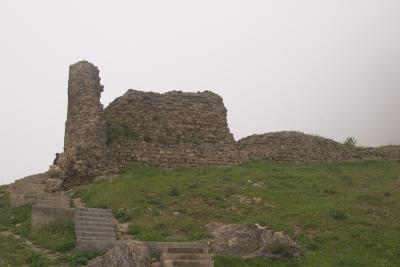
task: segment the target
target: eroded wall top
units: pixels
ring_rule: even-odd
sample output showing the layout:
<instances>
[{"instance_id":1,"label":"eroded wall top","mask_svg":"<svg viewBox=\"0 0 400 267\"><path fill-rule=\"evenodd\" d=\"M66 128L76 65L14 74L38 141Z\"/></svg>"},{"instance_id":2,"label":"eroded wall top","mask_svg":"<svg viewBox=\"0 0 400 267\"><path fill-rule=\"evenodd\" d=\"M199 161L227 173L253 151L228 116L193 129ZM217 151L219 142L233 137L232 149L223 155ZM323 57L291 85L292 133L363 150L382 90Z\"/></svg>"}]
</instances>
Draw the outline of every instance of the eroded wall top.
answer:
<instances>
[{"instance_id":1,"label":"eroded wall top","mask_svg":"<svg viewBox=\"0 0 400 267\"><path fill-rule=\"evenodd\" d=\"M109 144L117 140L129 140L144 141L150 143L157 143L166 145L185 144L202 144L206 143L211 144L230 144L234 143L233 137L229 130L227 122L227 111L224 105L221 97L211 92L186 93L175 91L162 94L150 92L144 92L133 90L128 90L123 96L118 98L114 101L105 109L104 114L107 124L107 140Z\"/></svg>"}]
</instances>

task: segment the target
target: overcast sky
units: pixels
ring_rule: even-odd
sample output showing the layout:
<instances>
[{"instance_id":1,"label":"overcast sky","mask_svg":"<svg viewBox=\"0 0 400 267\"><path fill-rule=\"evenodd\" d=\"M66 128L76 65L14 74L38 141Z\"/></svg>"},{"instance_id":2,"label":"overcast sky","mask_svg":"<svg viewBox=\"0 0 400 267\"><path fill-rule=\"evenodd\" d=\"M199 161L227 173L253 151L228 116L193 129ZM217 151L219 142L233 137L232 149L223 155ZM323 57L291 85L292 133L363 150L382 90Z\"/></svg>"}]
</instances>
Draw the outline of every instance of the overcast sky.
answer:
<instances>
[{"instance_id":1,"label":"overcast sky","mask_svg":"<svg viewBox=\"0 0 400 267\"><path fill-rule=\"evenodd\" d=\"M400 143L399 103L400 99L400 0L232 0L88 1L36 1L0 0L0 126L0 184L31 174L46 170L54 157L54 153L62 151L67 102L67 82L69 65L85 58L98 66L105 90L101 101L105 105L129 89L162 92L173 90L194 91L211 90L221 95L228 110L229 126L236 139L255 133L288 130L296 130L331 138L341 142L348 136L355 136L361 145L374 146Z\"/></svg>"}]
</instances>

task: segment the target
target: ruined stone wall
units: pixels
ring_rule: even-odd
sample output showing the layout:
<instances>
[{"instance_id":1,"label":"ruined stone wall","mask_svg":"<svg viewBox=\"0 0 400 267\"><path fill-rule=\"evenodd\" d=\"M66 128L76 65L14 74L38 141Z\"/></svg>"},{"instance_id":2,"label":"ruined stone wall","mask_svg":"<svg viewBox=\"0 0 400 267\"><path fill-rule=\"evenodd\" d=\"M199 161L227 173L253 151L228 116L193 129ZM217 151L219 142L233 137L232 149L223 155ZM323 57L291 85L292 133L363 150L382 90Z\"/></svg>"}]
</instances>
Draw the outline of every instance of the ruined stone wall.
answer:
<instances>
[{"instance_id":1,"label":"ruined stone wall","mask_svg":"<svg viewBox=\"0 0 400 267\"><path fill-rule=\"evenodd\" d=\"M67 119L65 129L64 152L57 163L63 171L64 181L64 186L67 187L72 185L90 182L92 178L100 175L104 172L103 163L106 159L107 155L106 138L106 125L102 115L103 107L100 102L100 98L103 87L100 83L99 71L97 67L86 61L82 61L70 66L69 70L68 91L68 108Z\"/></svg>"},{"instance_id":2,"label":"ruined stone wall","mask_svg":"<svg viewBox=\"0 0 400 267\"><path fill-rule=\"evenodd\" d=\"M243 156L251 160L265 160L289 162L307 162L330 161L369 159L392 159L389 155L385 155L373 148L365 148L348 146L341 144L329 139L297 132L276 132L258 135L253 135L239 140L238 147Z\"/></svg>"},{"instance_id":3,"label":"ruined stone wall","mask_svg":"<svg viewBox=\"0 0 400 267\"><path fill-rule=\"evenodd\" d=\"M299 162L385 158L386 159L400 158L400 147L388 147L380 149L349 147L331 140L296 132L280 132L249 136L236 143L228 127L226 110L221 97L211 92L185 93L176 91L163 94L130 90L115 100L104 110L99 98L104 87L100 84L99 69L85 60L70 66L68 85L68 111L65 132L64 151L56 163L61 174L57 174L55 178L62 178L64 188L89 182L106 174L135 163L142 163L169 168L180 167L239 164L249 160L257 159L277 161Z\"/></svg>"},{"instance_id":4,"label":"ruined stone wall","mask_svg":"<svg viewBox=\"0 0 400 267\"><path fill-rule=\"evenodd\" d=\"M379 154L382 158L387 159L392 159L399 160L400 158L400 146L398 145L388 145L390 146L385 146L374 148L373 149L375 153Z\"/></svg>"},{"instance_id":5,"label":"ruined stone wall","mask_svg":"<svg viewBox=\"0 0 400 267\"><path fill-rule=\"evenodd\" d=\"M227 113L221 97L211 92L194 93L170 92L163 94L130 90L126 94L118 98L107 107L103 114L107 124L107 142L112 162L120 168L136 162L145 163L157 166L167 167L190 166L225 165L241 163L240 155L236 148L236 143L228 128L226 117Z\"/></svg>"}]
</instances>

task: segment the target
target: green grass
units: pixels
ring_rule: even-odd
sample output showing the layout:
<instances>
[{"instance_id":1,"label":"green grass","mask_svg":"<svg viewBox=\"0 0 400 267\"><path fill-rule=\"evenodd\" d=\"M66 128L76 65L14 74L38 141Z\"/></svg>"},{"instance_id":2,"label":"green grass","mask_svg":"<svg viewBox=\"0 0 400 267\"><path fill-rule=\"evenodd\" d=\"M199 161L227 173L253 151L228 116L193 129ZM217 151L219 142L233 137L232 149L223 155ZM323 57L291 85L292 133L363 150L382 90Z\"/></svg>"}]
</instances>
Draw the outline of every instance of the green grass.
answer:
<instances>
[{"instance_id":1,"label":"green grass","mask_svg":"<svg viewBox=\"0 0 400 267\"><path fill-rule=\"evenodd\" d=\"M58 221L55 221L35 231L32 231L29 237L34 243L39 245L42 247L55 252L67 252L72 250L75 246L75 238L74 221L68 221L62 220Z\"/></svg>"},{"instance_id":2,"label":"green grass","mask_svg":"<svg viewBox=\"0 0 400 267\"><path fill-rule=\"evenodd\" d=\"M84 186L77 193L90 207L112 208L115 216L122 221L130 223L130 233L140 240L175 241L184 241L204 239L209 237L203 225L215 221L229 223L258 223L269 226L278 231L284 231L297 240L305 253L303 257L287 261L280 261L263 258L243 259L228 257L217 257L215 266L400 266L400 193L400 161L361 161L359 162L337 162L299 165L264 162L253 162L235 167L165 170L150 167L134 166L126 170L116 179ZM261 198L261 203L241 203L231 195ZM260 183L261 187L253 186Z\"/></svg>"},{"instance_id":3,"label":"green grass","mask_svg":"<svg viewBox=\"0 0 400 267\"><path fill-rule=\"evenodd\" d=\"M12 267L17 266L25 266L40 267L51 266L51 262L43 256L38 253L33 251L27 246L20 241L12 237L8 236L7 237L0 235L0 266L4 267L8 266Z\"/></svg>"}]
</instances>

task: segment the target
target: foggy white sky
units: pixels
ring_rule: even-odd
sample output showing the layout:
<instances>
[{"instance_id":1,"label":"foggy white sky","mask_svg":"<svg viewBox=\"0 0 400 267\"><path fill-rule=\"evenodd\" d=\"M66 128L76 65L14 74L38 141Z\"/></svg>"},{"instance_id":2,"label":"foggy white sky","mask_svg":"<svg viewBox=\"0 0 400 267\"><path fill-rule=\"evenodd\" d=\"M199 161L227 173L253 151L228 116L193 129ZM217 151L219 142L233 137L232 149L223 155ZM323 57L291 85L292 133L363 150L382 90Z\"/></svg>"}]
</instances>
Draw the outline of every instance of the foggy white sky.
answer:
<instances>
[{"instance_id":1,"label":"foggy white sky","mask_svg":"<svg viewBox=\"0 0 400 267\"><path fill-rule=\"evenodd\" d=\"M94 1L35 1L1 0L0 5L0 149L0 185L24 176L46 170L54 157L54 153L62 151L67 102L68 65L83 59L89 60L100 68L100 73L105 90L101 101L106 105L129 88L147 91L165 92L172 90L196 91L211 90L221 95L227 107L229 125L236 139L255 133L285 130L296 130L328 137L341 142L348 136L355 136L362 145L373 146L400 143L399 105L400 93L400 0L224 0Z\"/></svg>"}]
</instances>

